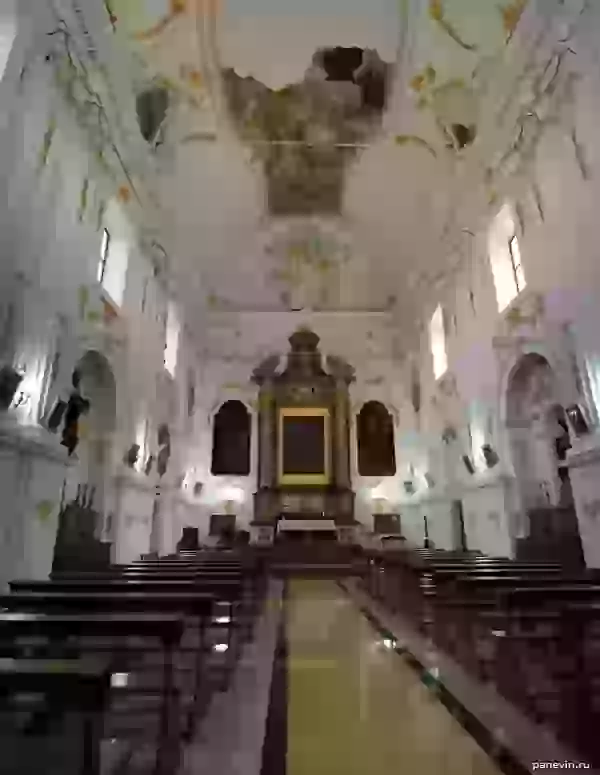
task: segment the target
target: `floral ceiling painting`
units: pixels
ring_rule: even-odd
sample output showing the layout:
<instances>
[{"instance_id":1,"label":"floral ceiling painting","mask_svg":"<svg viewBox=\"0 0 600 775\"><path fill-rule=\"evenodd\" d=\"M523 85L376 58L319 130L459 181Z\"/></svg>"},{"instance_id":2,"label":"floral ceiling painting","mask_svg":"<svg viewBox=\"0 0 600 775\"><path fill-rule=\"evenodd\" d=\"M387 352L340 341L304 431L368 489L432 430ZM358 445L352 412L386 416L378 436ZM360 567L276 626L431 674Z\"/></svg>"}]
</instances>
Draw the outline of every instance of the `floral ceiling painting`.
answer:
<instances>
[{"instance_id":1,"label":"floral ceiling painting","mask_svg":"<svg viewBox=\"0 0 600 775\"><path fill-rule=\"evenodd\" d=\"M165 143L175 144L189 140L186 133L182 136L173 130L182 111L191 116L191 125L195 130L192 139L214 140L214 132L199 132L206 122L206 113L214 112L211 96L214 91L215 79L209 76L206 64L206 46L204 35L216 13L216 6L213 0L104 0L116 38L129 52L137 66L136 91L136 110L141 133L152 148L160 147Z\"/></svg>"},{"instance_id":2,"label":"floral ceiling painting","mask_svg":"<svg viewBox=\"0 0 600 775\"><path fill-rule=\"evenodd\" d=\"M278 290L279 299L283 307L289 309L325 309L337 306L342 301L341 294L343 283L342 273L346 271L353 258L351 239L336 222L329 222L316 218L274 220L264 242L264 251L270 260L269 280Z\"/></svg>"},{"instance_id":3,"label":"floral ceiling painting","mask_svg":"<svg viewBox=\"0 0 600 775\"><path fill-rule=\"evenodd\" d=\"M483 0L476 4L463 0L423 0L416 21L418 32L411 56L408 90L412 95L416 118L413 122L416 133L397 135L396 142L401 145L417 144L435 156L449 154L470 159L483 175L490 204L499 196L499 189L507 178L519 173L534 156L545 128L568 116L576 77L576 50L570 45L589 8L588 0L548 0L543 9L533 0ZM473 154L466 153L473 146Z\"/></svg>"}]
</instances>

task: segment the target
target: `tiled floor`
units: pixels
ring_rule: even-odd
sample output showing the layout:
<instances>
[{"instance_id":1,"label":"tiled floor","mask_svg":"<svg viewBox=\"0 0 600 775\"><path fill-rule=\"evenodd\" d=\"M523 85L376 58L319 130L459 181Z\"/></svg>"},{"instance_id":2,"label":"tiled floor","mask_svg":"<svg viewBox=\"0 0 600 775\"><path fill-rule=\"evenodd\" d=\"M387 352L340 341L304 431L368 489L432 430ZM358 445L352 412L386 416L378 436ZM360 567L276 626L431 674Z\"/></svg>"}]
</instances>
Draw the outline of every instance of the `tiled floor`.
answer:
<instances>
[{"instance_id":1,"label":"tiled floor","mask_svg":"<svg viewBox=\"0 0 600 775\"><path fill-rule=\"evenodd\" d=\"M500 768L465 730L430 688L424 684L422 675L408 657L393 650L394 641L385 642L380 626L423 661L424 645L411 641L406 632L349 584L347 591L333 581L299 579L288 582L287 593L281 607L282 582L272 581L266 614L258 624L255 641L246 650L230 691L217 697L197 739L189 746L180 775L214 772L224 775L397 775L500 775ZM439 654L439 678L461 705L492 730L500 721L526 764L519 771L528 771L532 759L571 759L529 724L512 722L508 715L490 711L487 695L459 679ZM523 737L532 740L525 749L514 726L523 727ZM360 609L366 605L377 621L373 625Z\"/></svg>"},{"instance_id":2,"label":"tiled floor","mask_svg":"<svg viewBox=\"0 0 600 775\"><path fill-rule=\"evenodd\" d=\"M288 718L287 775L388 775L392 773L500 775L496 765L423 684L401 656L388 648L348 596L332 581L296 580L290 582L287 606L288 670Z\"/></svg>"}]
</instances>

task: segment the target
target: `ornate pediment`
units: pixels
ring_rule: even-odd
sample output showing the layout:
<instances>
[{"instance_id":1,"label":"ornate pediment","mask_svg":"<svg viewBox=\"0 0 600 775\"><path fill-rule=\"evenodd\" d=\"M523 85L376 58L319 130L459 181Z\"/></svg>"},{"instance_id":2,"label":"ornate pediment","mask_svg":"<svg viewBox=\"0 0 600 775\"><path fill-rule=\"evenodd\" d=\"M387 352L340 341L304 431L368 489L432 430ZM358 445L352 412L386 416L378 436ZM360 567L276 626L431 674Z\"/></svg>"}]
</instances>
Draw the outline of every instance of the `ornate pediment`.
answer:
<instances>
[{"instance_id":1,"label":"ornate pediment","mask_svg":"<svg viewBox=\"0 0 600 775\"><path fill-rule=\"evenodd\" d=\"M307 328L300 328L289 337L291 349L287 357L287 365L279 381L290 382L308 382L315 379L321 379L327 376L322 367L322 357L318 347L320 339L313 331Z\"/></svg>"}]
</instances>

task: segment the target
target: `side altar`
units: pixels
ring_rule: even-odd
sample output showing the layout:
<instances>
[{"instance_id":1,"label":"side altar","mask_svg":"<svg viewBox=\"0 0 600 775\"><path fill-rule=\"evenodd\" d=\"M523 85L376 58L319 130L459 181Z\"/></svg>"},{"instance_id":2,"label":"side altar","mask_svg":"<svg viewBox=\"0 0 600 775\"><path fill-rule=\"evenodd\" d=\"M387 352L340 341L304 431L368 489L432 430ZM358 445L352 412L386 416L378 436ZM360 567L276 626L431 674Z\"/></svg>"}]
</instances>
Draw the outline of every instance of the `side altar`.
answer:
<instances>
[{"instance_id":1,"label":"side altar","mask_svg":"<svg viewBox=\"0 0 600 775\"><path fill-rule=\"evenodd\" d=\"M265 539L288 528L302 529L301 520L306 520L306 531L336 531L338 540L350 540L354 523L354 493L351 488L350 469L350 413L349 386L354 379L354 369L340 358L329 356L326 360L327 371L323 368L318 336L310 330L300 329L289 338L290 350L284 370L279 373L280 357L273 356L264 361L253 373L252 379L259 387L259 461L258 488L254 497L254 520L252 525Z\"/></svg>"}]
</instances>

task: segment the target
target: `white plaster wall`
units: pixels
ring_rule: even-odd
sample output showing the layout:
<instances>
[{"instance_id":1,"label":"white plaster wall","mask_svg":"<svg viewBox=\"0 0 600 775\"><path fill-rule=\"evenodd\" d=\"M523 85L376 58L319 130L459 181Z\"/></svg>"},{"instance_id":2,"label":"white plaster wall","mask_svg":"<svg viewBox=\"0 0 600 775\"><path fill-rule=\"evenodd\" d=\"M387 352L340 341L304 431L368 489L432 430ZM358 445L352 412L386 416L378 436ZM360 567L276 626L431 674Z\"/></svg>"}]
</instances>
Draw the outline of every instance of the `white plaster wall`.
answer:
<instances>
[{"instance_id":1,"label":"white plaster wall","mask_svg":"<svg viewBox=\"0 0 600 775\"><path fill-rule=\"evenodd\" d=\"M51 436L37 425L58 397L68 398L71 374L78 359L89 349L100 351L110 364L116 383L116 421L107 462L106 510L112 512L116 558L132 559L147 549L153 495L114 480L124 453L137 438L147 421L151 438L164 412L156 385L163 369L165 280L155 277L150 259L139 249L140 219L136 212L116 205L115 191L95 173L86 141L74 124L71 113L54 90L43 57L32 58L32 52L41 51L50 23L45 6L24 3L19 9L22 21L0 88L1 113L0 132L0 188L9 207L0 210L2 249L0 303L3 321L11 302L15 305L15 328L0 357L25 371L21 387L27 398L25 405L9 412L17 423L14 443L31 428L43 437L43 444L61 454L60 435ZM63 478L34 445L29 447L18 473L13 455L2 456L0 476L6 481L5 532L11 555L7 574L47 575L56 525L54 512L43 523L30 522L32 505L26 498L58 504ZM102 316L102 294L96 279L101 241L97 212L101 199L111 202L104 219L114 243L119 243L129 256L122 290L117 321L107 328L97 322ZM39 170L40 150L53 112L57 120L45 168ZM56 383L47 391L47 372L58 345L61 354ZM81 219L78 214L83 181L89 175L88 208ZM83 467L75 461L70 472L69 497L73 497ZM30 526L21 534L14 526L23 524ZM113 282L113 295L121 296ZM20 80L21 70L26 64L24 78ZM143 482L153 488L152 479ZM146 460L140 455L139 468Z\"/></svg>"},{"instance_id":2,"label":"white plaster wall","mask_svg":"<svg viewBox=\"0 0 600 775\"><path fill-rule=\"evenodd\" d=\"M385 314L313 313L275 312L231 314L215 313L212 325L206 331L206 352L200 368L199 403L194 423L194 448L190 455L198 477L204 484L200 502L200 534L208 533L210 514L224 511L227 491L232 487L240 491L242 499L235 507L239 528L247 526L253 519L253 495L257 487L258 466L257 401L258 388L250 382L251 372L268 354L280 354L282 369L289 349L288 337L300 326L308 325L320 336L324 365L327 354L343 357L355 368L357 378L350 391L351 478L356 495L354 516L371 531L373 524L373 489L388 502L390 511L394 509L399 497L397 477L361 477L358 473L356 446L356 416L365 400L379 400L387 406L396 423L400 422L400 407L404 401L397 364L393 359L389 316ZM251 472L249 477L215 477L210 474L212 446L212 420L220 405L227 400L240 400L246 404L252 419ZM401 452L397 432L395 436L398 471Z\"/></svg>"},{"instance_id":3,"label":"white plaster wall","mask_svg":"<svg viewBox=\"0 0 600 775\"><path fill-rule=\"evenodd\" d=\"M381 481L358 476L353 442L352 473L358 520L370 528L373 513L372 490L378 487L393 510L400 504L407 538L422 541L422 514L427 514L431 538L440 547L453 544L450 502L459 497L476 517L466 524L469 545L494 553L508 553L520 523L517 497L494 485L477 486L461 469L442 449L440 435L447 422L456 425L464 453L472 453L479 473L485 468L478 448L489 441L500 454L499 474L511 474L514 467L504 426L504 402L508 375L521 352L542 352L556 369L564 402L574 399L574 378L569 373L569 342L560 327L569 323L576 357L587 369L586 396L590 417L597 419L600 384L598 222L596 206L600 192L600 146L596 138L600 110L598 9L578 34L576 67L580 74L572 115L589 173L583 176L564 125L548 132L540 146L531 179L509 180L501 194L521 206L524 219L518 230L528 298L539 292L545 299L545 322L534 330L526 326L510 330L499 312L487 254L487 233L499 203L489 209L472 179L473 196L459 212L456 228L469 230L462 243L466 258L460 271L443 285L431 284L424 296L405 292L405 303L419 321L421 334L409 340L421 374L422 408L418 422L406 397L410 389L404 364L395 359L393 339L411 315L291 312L221 313L195 310L197 287L192 287L182 316L204 324L183 336L175 379L166 378L163 366L165 309L177 286L172 277L157 278L137 242L139 223L125 220L121 236L130 249L118 337L101 335L80 318L80 287L88 288L90 308L97 309L100 296L95 280L101 236L93 215L77 221L78 196L89 165L86 148L65 111L59 110L57 132L43 176L34 175L39 152L55 98L42 62L32 65L20 94L17 79L32 43L47 31L43 9L31 15L32 4L23 4L17 37L0 84L0 189L10 206L0 212L0 302L18 301L17 328L9 356L27 369L25 385L32 399L18 414L21 423L36 424L43 407L41 382L59 313L68 319L58 382L45 403L66 390L74 363L88 347L98 347L109 359L117 382L117 432L113 440L113 470L147 423L144 456L154 452L157 424L169 421L174 441L166 488L188 471L205 486L198 501L180 495L162 515L161 542L168 551L189 519L206 534L210 514L223 508L224 487L238 487L244 498L237 508L240 526L250 521L257 473L256 388L248 382L252 369L271 352L287 354L287 338L298 325L308 324L322 337L322 352L343 356L356 368L357 382L352 388L352 437L357 409L368 399L382 400L395 414L397 475ZM453 190L448 168L417 156L390 155L372 147L353 173L348 208L374 220L358 229L371 253L408 269L384 275L398 278L390 293L406 289L414 267L449 265L448 243L438 241L435 226L445 214L436 194ZM198 147L188 146L170 192L173 201L187 197L189 207L178 210L178 266L196 259L198 202L188 196L203 168L219 191L203 189L202 218L206 220L206 238L215 249L211 279L231 274L231 264L222 260L234 244L240 260L237 304L262 299L261 276L247 260L247 239L253 237L252 257L262 234L252 231L262 195L260 185L248 171L239 148L228 164L226 148L216 145L197 162ZM244 478L210 477L211 417L222 401L236 397L248 404L253 422L251 475ZM147 549L153 495L122 482L116 502L117 556L134 557ZM430 314L439 301L447 308L449 374L456 379L456 394L446 395L433 377L427 330ZM21 514L24 506L13 483L19 481L11 456L3 458L0 476L7 484L7 514ZM197 407L192 419L184 411L188 368L197 369ZM600 477L573 476L587 500L600 495ZM40 475L39 497L57 498L54 475ZM402 487L413 465L418 493L408 503ZM543 217L533 202L530 184L535 177L541 193ZM586 557L595 555L599 544L595 533L586 533ZM107 194L104 180L92 180L91 199ZM426 492L423 473L435 472L436 491ZM401 122L408 133L414 114L406 111ZM210 229L208 222L218 210L228 212ZM127 79L120 78L119 93L129 98ZM468 449L466 429L470 423L475 449ZM90 19L103 10L86 1ZM228 217L236 226L224 241ZM507 340L501 348L493 343L498 335ZM224 207L236 191L233 210ZM423 212L432 228L423 229ZM26 540L15 533L12 545Z\"/></svg>"},{"instance_id":4,"label":"white plaster wall","mask_svg":"<svg viewBox=\"0 0 600 775\"><path fill-rule=\"evenodd\" d=\"M114 538L113 553L114 561L118 563L130 563L138 559L141 554L149 552L152 524L152 512L155 496L155 488L147 483L144 478L131 472L127 472L118 477L116 484L116 513L113 524L113 534Z\"/></svg>"},{"instance_id":5,"label":"white plaster wall","mask_svg":"<svg viewBox=\"0 0 600 775\"><path fill-rule=\"evenodd\" d=\"M485 554L507 557L514 557L514 541L515 535L514 516L507 501L506 490L510 484L503 479L493 479L475 484L465 491L463 497L463 508L465 531L468 550L478 550Z\"/></svg>"},{"instance_id":6,"label":"white plaster wall","mask_svg":"<svg viewBox=\"0 0 600 775\"><path fill-rule=\"evenodd\" d=\"M68 473L68 465L64 450L56 450L47 444L47 440L38 434L31 434L27 437L15 434L14 429L4 423L0 435L0 479L2 483L3 507L0 523L0 587L15 577L46 578L51 569L60 503L61 490Z\"/></svg>"},{"instance_id":7,"label":"white plaster wall","mask_svg":"<svg viewBox=\"0 0 600 775\"><path fill-rule=\"evenodd\" d=\"M600 14L594 6L572 42L578 53L568 64L579 74L573 103L561 124L546 131L533 163L521 177L507 180L503 194L511 205L519 205L523 221L516 226L528 289L508 309L527 305L537 293L543 297L545 311L538 326L509 326L498 310L487 250L487 234L502 200L486 209L479 193L461 213L455 227L466 231L459 242L463 255L462 268L436 288L433 283L428 306L419 312L422 332L436 303L442 302L448 317L447 346L450 372L457 381L458 403L441 399L432 373L429 343L424 332L412 347L421 367L423 408L418 435L428 447L424 439L428 432L434 448L441 445L436 435L444 421L452 420L471 425L474 449L465 451L473 454L477 475L454 483L446 498L462 497L469 547L496 554L509 554L516 538L528 532L513 479L510 485L489 483L479 446L489 441L502 459L492 475L501 479L514 473L513 457L505 427L505 402L509 373L524 352L540 352L554 368L561 403L579 401L594 425L598 419L599 382L598 297L600 293L597 253L599 227L595 205L600 191L600 148L595 131L600 113L598 54ZM599 477L586 475L583 463L572 475L578 509L600 498ZM406 448L402 456L416 467L432 464L436 456L434 449L425 464L417 444ZM597 557L598 535L588 527L584 537L586 557ZM405 505L407 532L416 533L415 505ZM570 133L575 128L586 170L580 169ZM450 263L445 240L434 259L441 265ZM582 395L577 395L573 362L577 361L582 377ZM537 208L532 187L536 182L541 195L541 211ZM409 113L405 112L406 132L415 130ZM536 9L526 24L535 25ZM441 168L439 188L445 188Z\"/></svg>"}]
</instances>

